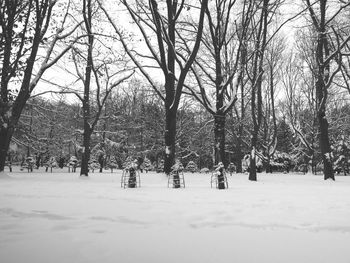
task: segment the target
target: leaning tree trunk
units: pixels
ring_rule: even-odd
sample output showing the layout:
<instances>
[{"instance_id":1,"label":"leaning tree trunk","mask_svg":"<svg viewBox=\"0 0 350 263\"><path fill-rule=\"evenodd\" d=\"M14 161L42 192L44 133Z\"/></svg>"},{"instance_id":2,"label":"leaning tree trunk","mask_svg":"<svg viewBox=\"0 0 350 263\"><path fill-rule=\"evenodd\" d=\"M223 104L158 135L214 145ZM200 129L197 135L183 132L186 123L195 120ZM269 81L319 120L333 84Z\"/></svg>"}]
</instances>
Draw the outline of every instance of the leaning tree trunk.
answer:
<instances>
[{"instance_id":1,"label":"leaning tree trunk","mask_svg":"<svg viewBox=\"0 0 350 263\"><path fill-rule=\"evenodd\" d=\"M0 172L4 170L6 161L7 153L9 149L12 137L25 104L29 97L29 95L22 92L20 92L17 98L12 107L12 113L8 113L1 112L8 107L8 105L2 106L5 108L0 108L1 113L0 117L4 121L0 127ZM8 114L12 114L9 118Z\"/></svg>"},{"instance_id":2,"label":"leaning tree trunk","mask_svg":"<svg viewBox=\"0 0 350 263\"><path fill-rule=\"evenodd\" d=\"M226 168L225 148L225 123L226 119L224 114L222 113L217 113L214 117L214 137L215 143L214 148L215 164L217 164L220 162L222 162Z\"/></svg>"},{"instance_id":3,"label":"leaning tree trunk","mask_svg":"<svg viewBox=\"0 0 350 263\"><path fill-rule=\"evenodd\" d=\"M5 127L1 127L0 130L0 172L4 171L7 154L7 153L9 149L10 143L13 133L13 129Z\"/></svg>"}]
</instances>

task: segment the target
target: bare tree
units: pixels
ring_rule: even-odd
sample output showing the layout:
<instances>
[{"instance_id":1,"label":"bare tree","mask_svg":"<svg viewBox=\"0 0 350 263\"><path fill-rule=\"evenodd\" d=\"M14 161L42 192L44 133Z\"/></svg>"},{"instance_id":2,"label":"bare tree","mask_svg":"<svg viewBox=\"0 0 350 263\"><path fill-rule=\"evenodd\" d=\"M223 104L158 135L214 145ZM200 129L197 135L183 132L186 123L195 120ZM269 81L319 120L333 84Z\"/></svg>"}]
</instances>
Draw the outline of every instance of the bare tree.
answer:
<instances>
[{"instance_id":1,"label":"bare tree","mask_svg":"<svg viewBox=\"0 0 350 263\"><path fill-rule=\"evenodd\" d=\"M292 128L294 134L297 139L298 144L294 150L306 169L310 161L312 172L316 174L316 158L318 145L317 142L318 133L317 128L317 108L315 88L316 81L315 76L316 63L313 55L313 47L316 42L310 29L306 28L305 30L298 30L296 37L296 46L285 58L285 63L281 68L282 80L285 91L286 108L284 114Z\"/></svg>"},{"instance_id":2,"label":"bare tree","mask_svg":"<svg viewBox=\"0 0 350 263\"><path fill-rule=\"evenodd\" d=\"M205 108L213 117L214 121L214 134L213 161L215 165L222 161L227 167L227 161L225 155L225 144L226 116L231 110L237 100L237 90L240 83L244 69L240 56L244 48L247 31L252 18L251 13L252 4L250 0L248 4L241 4L234 0L220 0L210 5L206 12L207 22L207 26L203 36L203 44L200 51L200 56L197 56L192 71L199 87L199 91L189 88L191 93ZM187 50L186 39L183 40Z\"/></svg>"},{"instance_id":3,"label":"bare tree","mask_svg":"<svg viewBox=\"0 0 350 263\"><path fill-rule=\"evenodd\" d=\"M340 62L342 59L342 50L350 38L350 36L346 37L342 42L337 37L337 47L331 52L328 33L329 35L331 32L331 23L350 3L343 4L339 2L340 6L335 8L333 12L329 10L327 0L322 0L315 4L311 4L310 0L306 0L305 2L308 8L313 27L317 33L317 43L314 49L316 64L316 71L314 72L316 79L315 87L316 91L317 111L317 116L319 128L319 134L320 148L324 167L323 171L325 180L330 179L335 180L332 162L331 148L328 129L330 128L326 116L326 108L329 88L332 84L334 78L341 68L340 63L331 73L331 62L337 58Z\"/></svg>"},{"instance_id":4,"label":"bare tree","mask_svg":"<svg viewBox=\"0 0 350 263\"><path fill-rule=\"evenodd\" d=\"M350 33L350 27L348 22L348 18L350 14L350 8L346 8L340 15L338 19L338 16L332 24L332 30L335 36L330 36L330 41L331 49L337 49L338 41L344 41ZM335 84L344 89L350 94L350 44L348 41L344 47L342 51L343 56L341 58L343 59L339 60L336 56L335 59L337 63L341 64L340 76L335 78Z\"/></svg>"},{"instance_id":5,"label":"bare tree","mask_svg":"<svg viewBox=\"0 0 350 263\"><path fill-rule=\"evenodd\" d=\"M280 70L282 63L283 56L280 55L285 51L286 45L285 39L283 37L276 35L274 39L270 41L266 51L266 76L267 74L266 81L264 118L263 123L263 135L264 139L262 143L263 151L263 155L265 159L266 165L266 172L273 173L270 165L271 158L274 154L276 150L277 140L277 128L276 105L276 98L278 87L278 83L281 79Z\"/></svg>"},{"instance_id":6,"label":"bare tree","mask_svg":"<svg viewBox=\"0 0 350 263\"><path fill-rule=\"evenodd\" d=\"M257 181L256 168L256 157L258 142L258 136L261 125L263 115L262 108L262 91L263 69L264 56L266 48L267 37L269 17L269 0L263 0L256 4L261 6L260 10L256 24L253 29L252 33L253 47L253 56L251 64L251 68L248 72L248 76L250 83L252 87L251 92L251 112L253 127L251 131L251 152L250 159L249 180L253 181Z\"/></svg>"},{"instance_id":7,"label":"bare tree","mask_svg":"<svg viewBox=\"0 0 350 263\"><path fill-rule=\"evenodd\" d=\"M200 2L200 6L184 1L170 0L163 3L159 3L154 0L146 1L138 0L133 4L125 0L121 0L122 4L126 7L133 21L139 30L146 45L149 53L145 54L138 53L136 49L132 50L132 47L128 43L125 35L119 27L115 23L105 7L101 6L116 32L129 56L157 93L164 102L166 118L165 136L165 161L164 170L166 174L169 174L175 158L176 118L185 79L197 54L201 41L205 11L207 7L208 0L204 0ZM180 21L182 14L191 8L195 10L199 7L198 30L195 39L191 42L192 50L189 55L186 54L185 62L182 62L177 53L177 46L179 35L183 33L180 27L184 25ZM147 59L153 63L151 69L159 68L164 79L164 86L165 94L152 77L147 65L142 62ZM156 41L151 41L153 36Z\"/></svg>"},{"instance_id":8,"label":"bare tree","mask_svg":"<svg viewBox=\"0 0 350 263\"><path fill-rule=\"evenodd\" d=\"M90 112L90 88L91 76L93 65L93 48L94 36L92 32L92 13L91 0L83 0L83 12L84 23L88 41L87 42L87 54L85 74L85 78L83 79L84 85L84 96L82 101L83 105L83 118L84 122L83 145L84 149L82 159L80 175L88 176L89 169L88 164L90 157L90 140L93 128L90 124L89 121L91 113Z\"/></svg>"},{"instance_id":9,"label":"bare tree","mask_svg":"<svg viewBox=\"0 0 350 263\"><path fill-rule=\"evenodd\" d=\"M259 132L262 126L263 116L263 96L262 89L265 72L264 65L266 61L266 52L268 43L272 41L281 28L288 22L298 16L298 14L285 20L285 21L279 24L277 28L272 32L269 30L270 26L277 16L279 8L281 7L284 2L283 0L277 0L273 1L267 0L263 0L255 2L256 7L252 9L257 11L254 14L254 22L251 28L251 34L248 40L249 46L251 59L247 67L248 82L251 87L251 100L250 100L252 123L250 149L251 147L250 161L249 180L253 181L257 181L256 156L261 154L258 148L260 143L258 138Z\"/></svg>"},{"instance_id":10,"label":"bare tree","mask_svg":"<svg viewBox=\"0 0 350 263\"><path fill-rule=\"evenodd\" d=\"M67 27L67 23L70 23L69 14L70 1L62 11L62 6L58 9L54 9L56 1L50 0L28 0L24 1L16 0L3 0L0 5L0 25L2 29L2 33L0 37L1 49L0 53L1 65L0 119L0 172L4 169L6 156L12 136L22 111L32 92L46 70L53 66L72 46L77 39L74 39L64 47L55 52L55 47L63 40L69 37L75 30L77 25ZM54 12L61 12L62 18L56 20L55 26L52 19ZM43 57L39 56L40 53L44 53ZM53 32L48 32L51 28Z\"/></svg>"},{"instance_id":11,"label":"bare tree","mask_svg":"<svg viewBox=\"0 0 350 263\"><path fill-rule=\"evenodd\" d=\"M106 101L113 89L132 76L133 72L126 74L119 74L122 75L118 80L111 81L112 77L127 70L127 67L124 69L111 75L109 67L112 64L122 63L119 61L111 61L111 59L99 61L99 55L102 56L103 54L101 45L95 45L95 41L102 42L103 40L96 39L96 34L93 28L93 24L96 20L96 10L93 10L93 4L91 0L83 0L82 12L84 21L84 28L87 39L86 44L87 48L85 51L74 47L72 55L78 77L82 82L84 86L83 97L75 93L82 102L83 114L83 151L80 175L83 176L88 176L91 151L90 147L91 143L91 136L99 120ZM95 83L96 87L94 90L96 95L94 101L91 97L92 90L91 85ZM79 67L83 60L86 64L84 73L79 68ZM93 51L99 49L98 53ZM103 80L106 85L104 89Z\"/></svg>"}]
</instances>

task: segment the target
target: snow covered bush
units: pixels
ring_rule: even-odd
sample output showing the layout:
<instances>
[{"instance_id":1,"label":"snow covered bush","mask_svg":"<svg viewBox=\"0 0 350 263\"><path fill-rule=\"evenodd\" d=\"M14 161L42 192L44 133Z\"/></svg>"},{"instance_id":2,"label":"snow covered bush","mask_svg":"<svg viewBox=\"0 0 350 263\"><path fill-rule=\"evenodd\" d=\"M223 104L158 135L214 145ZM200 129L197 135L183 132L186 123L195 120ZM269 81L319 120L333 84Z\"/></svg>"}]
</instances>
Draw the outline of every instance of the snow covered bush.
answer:
<instances>
[{"instance_id":1,"label":"snow covered bush","mask_svg":"<svg viewBox=\"0 0 350 263\"><path fill-rule=\"evenodd\" d=\"M148 171L150 171L154 169L154 167L151 163L150 159L149 159L146 157L145 157L142 165L144 170L145 170L147 174Z\"/></svg>"},{"instance_id":2,"label":"snow covered bush","mask_svg":"<svg viewBox=\"0 0 350 263\"><path fill-rule=\"evenodd\" d=\"M344 136L341 136L334 144L332 148L333 152L332 153L333 157L332 160L334 161L333 166L334 171L339 174L342 173L346 176L350 171L350 150L349 143Z\"/></svg>"},{"instance_id":3,"label":"snow covered bush","mask_svg":"<svg viewBox=\"0 0 350 263\"><path fill-rule=\"evenodd\" d=\"M198 168L195 162L193 161L189 161L186 167L186 170L193 173L197 171L198 169Z\"/></svg>"},{"instance_id":4,"label":"snow covered bush","mask_svg":"<svg viewBox=\"0 0 350 263\"><path fill-rule=\"evenodd\" d=\"M292 160L291 156L287 153L283 152L280 152L276 151L270 164L271 165L271 169L275 171L284 172L288 173L290 170L292 166Z\"/></svg>"},{"instance_id":5,"label":"snow covered bush","mask_svg":"<svg viewBox=\"0 0 350 263\"><path fill-rule=\"evenodd\" d=\"M106 167L112 170L111 171L113 174L113 169L117 169L118 167L118 162L117 162L115 157L113 155L112 158L111 156L107 162Z\"/></svg>"},{"instance_id":6,"label":"snow covered bush","mask_svg":"<svg viewBox=\"0 0 350 263\"><path fill-rule=\"evenodd\" d=\"M136 159L132 156L128 156L123 164L123 168L125 169L129 169L130 167L134 167L136 169L138 165L136 164L138 163L137 160L138 159Z\"/></svg>"},{"instance_id":7,"label":"snow covered bush","mask_svg":"<svg viewBox=\"0 0 350 263\"><path fill-rule=\"evenodd\" d=\"M50 157L48 161L44 163L44 165L46 168L46 172L47 172L49 168L50 168L50 169L52 173L52 168L55 167L59 166L58 165L57 160L56 162L56 157L52 156L53 157Z\"/></svg>"},{"instance_id":8,"label":"snow covered bush","mask_svg":"<svg viewBox=\"0 0 350 263\"><path fill-rule=\"evenodd\" d=\"M158 163L157 167L156 171L158 172L156 173L160 173L164 171L164 160L162 160Z\"/></svg>"},{"instance_id":9,"label":"snow covered bush","mask_svg":"<svg viewBox=\"0 0 350 263\"><path fill-rule=\"evenodd\" d=\"M227 169L231 176L232 176L232 175L236 170L236 165L235 167L234 163L231 162L228 166Z\"/></svg>"},{"instance_id":10,"label":"snow covered bush","mask_svg":"<svg viewBox=\"0 0 350 263\"><path fill-rule=\"evenodd\" d=\"M207 167L203 168L200 170L200 173L209 173L209 168L205 168Z\"/></svg>"},{"instance_id":11,"label":"snow covered bush","mask_svg":"<svg viewBox=\"0 0 350 263\"><path fill-rule=\"evenodd\" d=\"M78 161L77 157L73 155L74 156L71 156L67 165L69 169L69 173L71 169L73 173L74 171L75 173L76 169L77 165L78 167Z\"/></svg>"},{"instance_id":12,"label":"snow covered bush","mask_svg":"<svg viewBox=\"0 0 350 263\"><path fill-rule=\"evenodd\" d=\"M183 165L179 160L176 160L175 164L171 167L172 170L181 172L182 171L184 170L184 166Z\"/></svg>"}]
</instances>

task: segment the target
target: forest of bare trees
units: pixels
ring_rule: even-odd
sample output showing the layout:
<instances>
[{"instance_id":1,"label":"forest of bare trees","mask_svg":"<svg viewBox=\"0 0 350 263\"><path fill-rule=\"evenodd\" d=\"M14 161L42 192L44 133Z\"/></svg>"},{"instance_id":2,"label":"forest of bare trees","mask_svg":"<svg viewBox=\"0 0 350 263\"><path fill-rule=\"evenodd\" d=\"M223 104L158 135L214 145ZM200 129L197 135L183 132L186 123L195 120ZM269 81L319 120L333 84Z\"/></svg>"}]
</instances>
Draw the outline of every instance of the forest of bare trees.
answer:
<instances>
[{"instance_id":1,"label":"forest of bare trees","mask_svg":"<svg viewBox=\"0 0 350 263\"><path fill-rule=\"evenodd\" d=\"M200 169L207 168L211 169L222 162L226 168L233 165L237 172L249 172L248 180L256 181L260 171L308 172L323 174L324 179L335 179L335 174L348 174L350 167L350 2L342 0L260 0L256 1L240 0L191 1L183 0L151 1L139 0L61 0L1 0L0 13L0 61L1 81L0 104L0 171L4 170L8 162L21 164L27 156L37 156L43 164L50 156L63 163L76 155L81 165L80 175L88 176L91 162L99 162L102 168L121 168L129 159L137 159L140 166L169 173L177 159L186 167L191 160Z\"/></svg>"}]
</instances>

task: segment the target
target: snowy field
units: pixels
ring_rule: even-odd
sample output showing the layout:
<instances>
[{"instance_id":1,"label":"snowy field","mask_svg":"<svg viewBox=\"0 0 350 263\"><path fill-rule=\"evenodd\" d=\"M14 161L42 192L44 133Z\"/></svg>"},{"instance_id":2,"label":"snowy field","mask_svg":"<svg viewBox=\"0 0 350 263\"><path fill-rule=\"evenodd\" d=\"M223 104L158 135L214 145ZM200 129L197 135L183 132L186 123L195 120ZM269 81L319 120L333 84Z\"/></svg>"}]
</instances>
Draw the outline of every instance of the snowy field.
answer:
<instances>
[{"instance_id":1,"label":"snowy field","mask_svg":"<svg viewBox=\"0 0 350 263\"><path fill-rule=\"evenodd\" d=\"M164 175L155 173L141 174L141 188L123 190L120 186L121 171L112 174L107 171L102 174L94 173L87 179L79 178L78 173L69 173L65 170L56 170L52 173L46 173L42 170L28 173L15 168L14 173L0 173L0 263L7 263L159 263L187 263L191 262L208 263L253 263L257 262L278 263L350 263L350 177L338 176L335 182L323 180L322 176L284 174L274 175L258 174L258 182L249 182L246 175L234 175L229 178L229 190L210 189L210 174L185 174L186 189L167 188L167 179Z\"/></svg>"}]
</instances>

